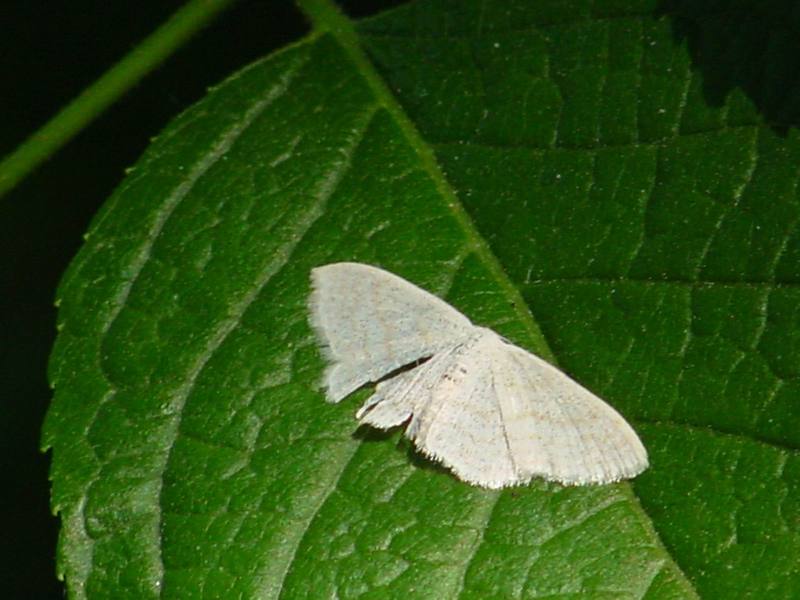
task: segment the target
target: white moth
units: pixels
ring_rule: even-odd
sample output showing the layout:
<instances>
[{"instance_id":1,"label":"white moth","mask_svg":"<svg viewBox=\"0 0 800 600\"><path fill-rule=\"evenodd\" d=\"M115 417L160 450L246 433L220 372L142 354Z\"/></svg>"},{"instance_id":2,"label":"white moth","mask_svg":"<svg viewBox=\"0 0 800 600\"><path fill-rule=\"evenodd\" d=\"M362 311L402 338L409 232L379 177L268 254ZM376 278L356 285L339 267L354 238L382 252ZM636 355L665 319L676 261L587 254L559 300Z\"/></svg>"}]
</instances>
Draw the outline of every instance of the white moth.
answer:
<instances>
[{"instance_id":1,"label":"white moth","mask_svg":"<svg viewBox=\"0 0 800 600\"><path fill-rule=\"evenodd\" d=\"M613 408L545 361L506 341L492 330L475 325L446 302L399 277L376 267L357 263L335 263L311 270L312 292L309 302L311 323L320 340L329 363L323 381L328 401L336 403L368 382L378 382L374 393L355 415L362 422L384 430L408 422L405 433L422 453L442 462L464 481L490 488L521 484L537 476L566 484L608 483L637 475L648 466L647 453L633 429Z\"/></svg>"}]
</instances>

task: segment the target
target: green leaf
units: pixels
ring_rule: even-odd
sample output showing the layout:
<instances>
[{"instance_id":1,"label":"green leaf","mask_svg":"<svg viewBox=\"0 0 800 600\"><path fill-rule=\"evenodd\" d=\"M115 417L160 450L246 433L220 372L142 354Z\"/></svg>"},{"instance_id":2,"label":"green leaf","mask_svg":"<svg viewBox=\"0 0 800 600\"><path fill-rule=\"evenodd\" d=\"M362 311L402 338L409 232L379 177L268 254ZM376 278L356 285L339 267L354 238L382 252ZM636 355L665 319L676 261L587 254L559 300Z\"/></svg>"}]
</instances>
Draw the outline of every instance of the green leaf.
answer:
<instances>
[{"instance_id":1,"label":"green leaf","mask_svg":"<svg viewBox=\"0 0 800 600\"><path fill-rule=\"evenodd\" d=\"M789 88L782 104L771 87L758 99L732 88L718 107L705 98L704 74L673 28L685 18L717 23L731 12L696 15L676 6L665 17L633 0L596 8L588 3L413 3L353 25L322 0L303 4L317 29L312 36L236 74L176 120L152 145L97 218L59 290L60 331L50 368L56 395L45 425L44 444L53 448L53 507L63 516L59 565L72 596L524 598L547 596L682 598L757 595L786 598L799 584L798 347L798 135L769 126L761 113L796 102ZM653 467L632 483L570 489L540 482L498 493L470 487L417 456L398 433L355 432L354 411L368 390L333 407L315 389L323 364L305 317L309 269L338 259L377 263L446 298L471 318L554 361L624 413L643 435ZM780 71L780 55L772 51L740 61L754 73Z\"/></svg>"}]
</instances>

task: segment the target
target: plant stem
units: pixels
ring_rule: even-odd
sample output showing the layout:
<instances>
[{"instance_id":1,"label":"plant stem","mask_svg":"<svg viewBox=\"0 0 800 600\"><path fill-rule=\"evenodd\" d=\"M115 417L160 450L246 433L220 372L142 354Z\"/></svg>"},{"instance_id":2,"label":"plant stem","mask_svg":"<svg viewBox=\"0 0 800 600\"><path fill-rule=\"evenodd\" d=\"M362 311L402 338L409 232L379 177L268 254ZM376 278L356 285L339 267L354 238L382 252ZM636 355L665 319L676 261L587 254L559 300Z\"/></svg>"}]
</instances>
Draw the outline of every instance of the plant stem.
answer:
<instances>
[{"instance_id":1,"label":"plant stem","mask_svg":"<svg viewBox=\"0 0 800 600\"><path fill-rule=\"evenodd\" d=\"M136 47L53 117L12 152L0 161L0 198L64 145L147 74L155 68L221 11L229 6L235 0L190 0L155 31L141 42Z\"/></svg>"}]
</instances>

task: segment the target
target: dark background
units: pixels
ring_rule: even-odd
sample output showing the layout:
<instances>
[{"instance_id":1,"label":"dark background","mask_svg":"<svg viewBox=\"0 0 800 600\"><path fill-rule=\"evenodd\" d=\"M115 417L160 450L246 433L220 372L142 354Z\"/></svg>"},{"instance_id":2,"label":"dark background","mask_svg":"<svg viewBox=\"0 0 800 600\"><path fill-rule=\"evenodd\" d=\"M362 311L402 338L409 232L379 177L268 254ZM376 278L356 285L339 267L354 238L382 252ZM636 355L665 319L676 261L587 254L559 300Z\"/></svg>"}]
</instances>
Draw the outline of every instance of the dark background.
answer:
<instances>
[{"instance_id":1,"label":"dark background","mask_svg":"<svg viewBox=\"0 0 800 600\"><path fill-rule=\"evenodd\" d=\"M230 8L9 194L0 199L0 343L3 404L0 420L0 474L4 483L1 495L0 593L7 598L61 598L64 588L54 575L58 520L49 513L49 456L39 452L40 427L52 394L46 380L47 359L55 336L56 311L52 305L58 280L79 247L90 219L123 177L125 168L134 164L152 137L165 127L169 120L204 95L206 88L254 60L302 37L309 30L304 18L290 1L241 1ZM75 0L5 2L0 20L0 123L0 155L7 154L143 39L184 3L172 0L150 0L134 3ZM380 9L384 2L343 3L351 16L362 16Z\"/></svg>"}]
</instances>

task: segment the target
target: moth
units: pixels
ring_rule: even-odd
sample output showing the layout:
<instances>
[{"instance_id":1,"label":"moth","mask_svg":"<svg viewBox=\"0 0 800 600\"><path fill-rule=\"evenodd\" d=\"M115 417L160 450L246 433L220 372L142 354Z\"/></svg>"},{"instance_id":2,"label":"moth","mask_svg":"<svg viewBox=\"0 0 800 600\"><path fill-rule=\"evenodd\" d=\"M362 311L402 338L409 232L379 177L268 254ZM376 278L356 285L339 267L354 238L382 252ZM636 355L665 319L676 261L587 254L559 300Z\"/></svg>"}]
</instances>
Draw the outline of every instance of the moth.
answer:
<instances>
[{"instance_id":1,"label":"moth","mask_svg":"<svg viewBox=\"0 0 800 600\"><path fill-rule=\"evenodd\" d=\"M383 430L405 424L405 434L423 454L442 463L463 481L487 488L499 488L525 483L537 477L569 485L602 484L636 476L648 467L647 452L634 430L612 407L546 361L514 345L490 329L472 324L468 318L438 297L385 270L365 264L344 262L317 267L311 271L310 320L328 362L322 382L328 401L336 403L367 383L376 383L375 390L356 414L358 421Z\"/></svg>"}]
</instances>

